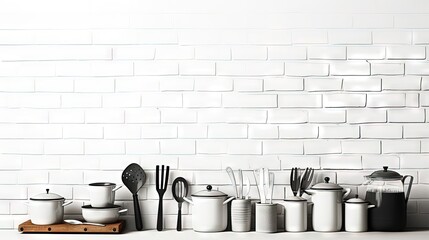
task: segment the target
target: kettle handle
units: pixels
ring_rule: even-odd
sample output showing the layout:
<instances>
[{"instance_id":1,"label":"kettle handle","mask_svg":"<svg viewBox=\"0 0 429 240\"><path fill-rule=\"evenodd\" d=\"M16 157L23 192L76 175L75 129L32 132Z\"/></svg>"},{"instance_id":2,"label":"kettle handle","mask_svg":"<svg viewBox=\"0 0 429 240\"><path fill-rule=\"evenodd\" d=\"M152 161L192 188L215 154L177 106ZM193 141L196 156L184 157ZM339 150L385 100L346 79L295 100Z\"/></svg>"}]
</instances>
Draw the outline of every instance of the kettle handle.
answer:
<instances>
[{"instance_id":1,"label":"kettle handle","mask_svg":"<svg viewBox=\"0 0 429 240\"><path fill-rule=\"evenodd\" d=\"M409 203L408 202L409 197L413 182L414 178L414 177L410 175L405 175L407 176L404 176L402 180L401 180L403 184L405 184L405 180L408 178L410 178L409 184L405 198L405 203Z\"/></svg>"}]
</instances>

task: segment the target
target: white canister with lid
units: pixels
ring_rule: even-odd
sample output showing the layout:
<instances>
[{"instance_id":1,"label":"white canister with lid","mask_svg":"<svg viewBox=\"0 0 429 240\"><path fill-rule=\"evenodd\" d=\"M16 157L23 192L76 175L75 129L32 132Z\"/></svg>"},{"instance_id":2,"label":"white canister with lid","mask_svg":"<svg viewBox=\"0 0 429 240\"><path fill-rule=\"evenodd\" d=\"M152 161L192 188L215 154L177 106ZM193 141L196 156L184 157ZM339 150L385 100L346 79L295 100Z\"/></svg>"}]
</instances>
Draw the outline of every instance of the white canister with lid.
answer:
<instances>
[{"instance_id":1,"label":"white canister with lid","mask_svg":"<svg viewBox=\"0 0 429 240\"><path fill-rule=\"evenodd\" d=\"M307 199L297 196L291 196L286 198L283 204L285 208L285 231L294 232L300 232L307 231Z\"/></svg>"},{"instance_id":2,"label":"white canister with lid","mask_svg":"<svg viewBox=\"0 0 429 240\"><path fill-rule=\"evenodd\" d=\"M357 194L355 197L348 200L345 204L345 230L349 232L366 232L368 229L368 209L376 206L374 205L369 205L369 202L360 199Z\"/></svg>"}]
</instances>

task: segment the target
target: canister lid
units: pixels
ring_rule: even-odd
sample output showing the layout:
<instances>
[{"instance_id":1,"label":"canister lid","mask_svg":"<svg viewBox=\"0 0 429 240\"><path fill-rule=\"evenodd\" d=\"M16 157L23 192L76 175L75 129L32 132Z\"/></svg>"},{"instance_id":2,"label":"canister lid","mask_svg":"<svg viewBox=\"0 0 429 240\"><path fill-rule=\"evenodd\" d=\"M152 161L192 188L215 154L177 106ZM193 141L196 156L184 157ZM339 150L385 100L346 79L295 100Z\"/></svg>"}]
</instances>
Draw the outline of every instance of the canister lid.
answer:
<instances>
[{"instance_id":1,"label":"canister lid","mask_svg":"<svg viewBox=\"0 0 429 240\"><path fill-rule=\"evenodd\" d=\"M191 195L193 197L225 197L228 195L220 191L216 190L212 190L212 186L211 185L207 185L206 190L202 190Z\"/></svg>"},{"instance_id":2,"label":"canister lid","mask_svg":"<svg viewBox=\"0 0 429 240\"><path fill-rule=\"evenodd\" d=\"M53 193L49 193L49 189L46 189L46 193L42 193L35 196L31 198L30 199L30 200L43 201L49 201L60 200L64 200L64 197L61 196L57 194Z\"/></svg>"},{"instance_id":3,"label":"canister lid","mask_svg":"<svg viewBox=\"0 0 429 240\"><path fill-rule=\"evenodd\" d=\"M322 183L319 183L314 185L311 189L318 190L343 190L343 188L339 185L334 183L330 183L329 181L330 179L329 177L325 177L324 180L326 182Z\"/></svg>"},{"instance_id":4,"label":"canister lid","mask_svg":"<svg viewBox=\"0 0 429 240\"><path fill-rule=\"evenodd\" d=\"M297 196L291 196L287 197L284 201L300 202L304 202L305 201L306 203L307 199Z\"/></svg>"},{"instance_id":5,"label":"canister lid","mask_svg":"<svg viewBox=\"0 0 429 240\"><path fill-rule=\"evenodd\" d=\"M383 166L383 170L379 170L374 172L366 177L367 177L372 180L400 180L404 177L395 171L388 170L388 166Z\"/></svg>"},{"instance_id":6,"label":"canister lid","mask_svg":"<svg viewBox=\"0 0 429 240\"><path fill-rule=\"evenodd\" d=\"M355 195L355 198L352 198L346 201L346 203L351 204L367 204L370 203L362 199L358 198L358 195Z\"/></svg>"}]
</instances>

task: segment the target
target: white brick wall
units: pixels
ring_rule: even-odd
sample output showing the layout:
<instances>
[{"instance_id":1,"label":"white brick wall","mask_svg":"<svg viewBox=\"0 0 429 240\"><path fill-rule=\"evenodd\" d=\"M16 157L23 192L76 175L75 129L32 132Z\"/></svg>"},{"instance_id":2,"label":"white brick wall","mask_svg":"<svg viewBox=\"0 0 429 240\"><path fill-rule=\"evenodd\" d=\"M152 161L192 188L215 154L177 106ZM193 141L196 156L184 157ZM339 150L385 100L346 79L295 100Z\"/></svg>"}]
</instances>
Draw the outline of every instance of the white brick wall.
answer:
<instances>
[{"instance_id":1,"label":"white brick wall","mask_svg":"<svg viewBox=\"0 0 429 240\"><path fill-rule=\"evenodd\" d=\"M317 169L319 182L325 174L338 182L356 188L364 180L362 176L386 165L402 173L416 176L410 203L410 226L429 227L428 195L429 171L429 91L429 68L428 57L429 33L429 1L392 0L385 4L374 4L373 0L350 1L338 0L321 1L317 0L284 2L275 0L242 2L219 0L216 5L205 1L182 0L179 5L174 1L103 1L89 0L72 8L65 8L57 4L36 4L32 0L0 2L0 187L0 228L15 228L26 216L28 209L21 203L47 187L78 202L66 212L79 215L79 204L89 199L85 184L98 180L120 182L120 171L131 162L140 163L150 176L140 195L146 227L154 229L156 200L153 177L155 164L170 164L173 176L185 176L192 185L192 193L211 183L227 193L232 193L228 178L223 169L227 166L246 169L267 167L276 171L276 200L281 200L291 167L312 167ZM165 207L167 228L174 228L176 207L169 191ZM117 193L120 203L128 207L132 206L130 194L124 189ZM191 227L190 208L184 207L184 227Z\"/></svg>"}]
</instances>

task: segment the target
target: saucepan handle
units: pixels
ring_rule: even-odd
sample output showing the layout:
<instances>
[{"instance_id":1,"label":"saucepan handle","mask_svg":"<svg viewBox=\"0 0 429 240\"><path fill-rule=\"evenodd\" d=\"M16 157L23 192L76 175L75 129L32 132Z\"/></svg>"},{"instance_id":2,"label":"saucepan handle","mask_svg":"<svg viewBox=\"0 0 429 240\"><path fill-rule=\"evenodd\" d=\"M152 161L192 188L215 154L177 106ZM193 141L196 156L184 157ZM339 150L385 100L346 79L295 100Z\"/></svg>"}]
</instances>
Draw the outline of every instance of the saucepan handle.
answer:
<instances>
[{"instance_id":1,"label":"saucepan handle","mask_svg":"<svg viewBox=\"0 0 429 240\"><path fill-rule=\"evenodd\" d=\"M410 175L407 175L403 177L402 182L404 184L405 184L405 180L408 178L410 178L409 184L406 195L405 196L405 201L407 204L409 197L412 186L414 178L414 177Z\"/></svg>"}]
</instances>

